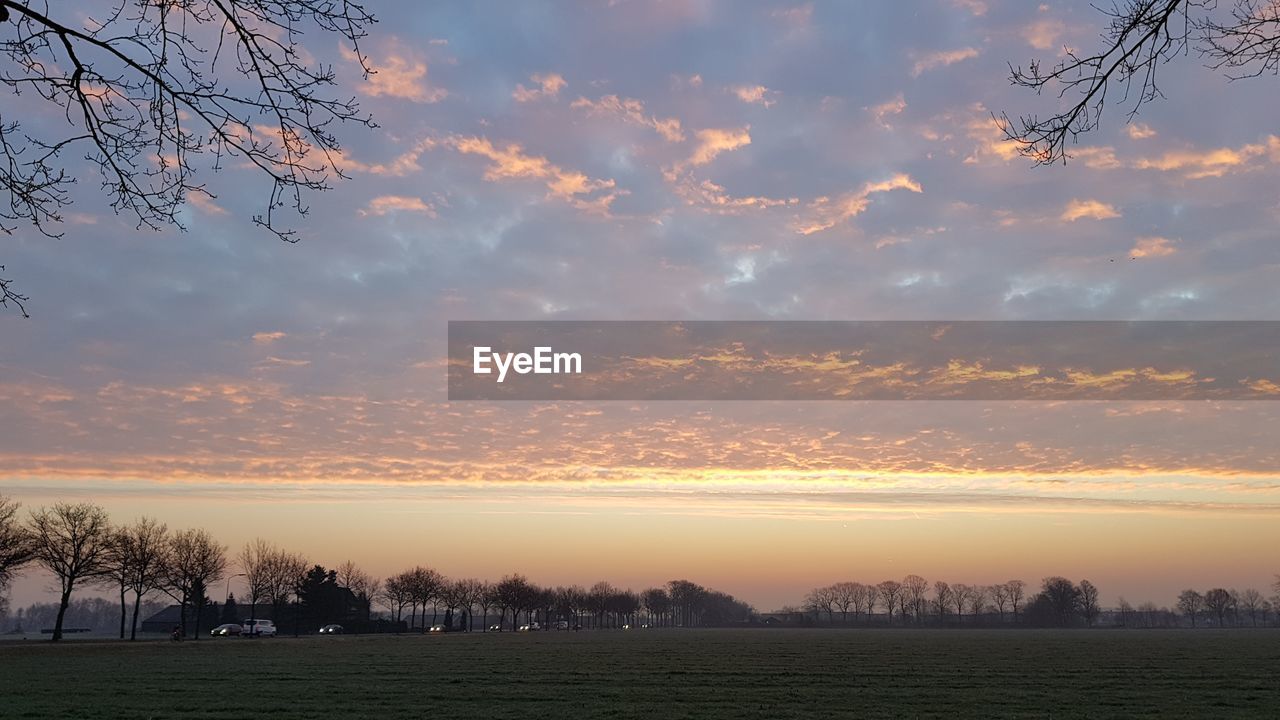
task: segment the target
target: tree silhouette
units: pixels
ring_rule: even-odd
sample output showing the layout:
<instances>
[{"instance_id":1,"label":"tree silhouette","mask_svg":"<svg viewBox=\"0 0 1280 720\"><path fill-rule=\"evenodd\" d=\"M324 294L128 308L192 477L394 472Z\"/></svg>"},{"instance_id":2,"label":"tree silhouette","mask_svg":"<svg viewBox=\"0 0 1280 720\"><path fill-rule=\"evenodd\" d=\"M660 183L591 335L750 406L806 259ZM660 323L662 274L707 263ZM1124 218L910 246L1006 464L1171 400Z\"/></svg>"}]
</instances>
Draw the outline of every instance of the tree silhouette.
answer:
<instances>
[{"instance_id":1,"label":"tree silhouette","mask_svg":"<svg viewBox=\"0 0 1280 720\"><path fill-rule=\"evenodd\" d=\"M59 608L52 634L52 641L62 640L63 623L70 598L77 584L95 578L103 572L111 550L113 538L106 511L99 506L88 503L57 503L51 508L44 508L31 514L30 531L35 543L35 557L40 564L57 578L59 585Z\"/></svg>"},{"instance_id":2,"label":"tree silhouette","mask_svg":"<svg viewBox=\"0 0 1280 720\"><path fill-rule=\"evenodd\" d=\"M296 231L277 222L277 211L287 206L300 215L307 214L304 192L328 190L330 177L343 175L334 162L340 147L333 125L349 122L375 127L353 98L329 94L337 79L333 66L313 60L298 41L310 29L334 35L351 47L366 76L372 71L359 45L375 18L357 2L329 0L184 0L180 2L116 0L103 15L90 15L76 4L13 0L0 0L0 81L16 95L30 93L56 107L66 122L27 124L0 110L0 183L9 200L0 204L0 230L9 235L23 223L56 238L77 172L65 162L74 153L94 164L112 209L136 219L139 228L183 227L177 213L191 194L214 197L196 177L200 157L215 171L230 157L264 174L271 184L266 203L252 221L285 241L296 241ZM0 279L0 305L14 304L25 316L24 297Z\"/></svg>"},{"instance_id":3,"label":"tree silhouette","mask_svg":"<svg viewBox=\"0 0 1280 720\"><path fill-rule=\"evenodd\" d=\"M33 538L25 527L18 521L17 512L20 507L18 503L0 495L0 597L2 597L12 577L25 565L35 559L35 547Z\"/></svg>"},{"instance_id":4,"label":"tree silhouette","mask_svg":"<svg viewBox=\"0 0 1280 720\"><path fill-rule=\"evenodd\" d=\"M1035 59L1025 67L1010 65L1010 83L1068 101L1065 108L1045 118L1035 114L1021 115L1015 121L1003 112L997 119L1007 138L1019 144L1021 154L1042 165L1069 159L1068 144L1099 127L1106 105L1112 98L1127 108L1127 117L1132 120L1146 103L1164 97L1156 78L1163 64L1194 52L1207 59L1209 66L1233 80L1280 72L1280 6L1269 0L1233 0L1228 11L1221 11L1216 0L1123 0L1102 11L1108 20L1103 47L1090 55L1067 49L1065 59L1047 68ZM1115 85L1119 98L1107 95Z\"/></svg>"}]
</instances>

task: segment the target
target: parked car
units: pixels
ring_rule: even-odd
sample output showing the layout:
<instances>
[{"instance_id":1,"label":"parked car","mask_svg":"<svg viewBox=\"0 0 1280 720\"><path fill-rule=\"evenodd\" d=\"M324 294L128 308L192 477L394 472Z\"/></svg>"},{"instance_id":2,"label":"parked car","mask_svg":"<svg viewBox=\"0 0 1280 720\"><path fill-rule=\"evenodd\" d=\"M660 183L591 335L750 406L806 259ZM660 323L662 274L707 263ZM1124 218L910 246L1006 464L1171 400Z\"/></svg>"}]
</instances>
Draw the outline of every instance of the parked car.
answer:
<instances>
[{"instance_id":1,"label":"parked car","mask_svg":"<svg viewBox=\"0 0 1280 720\"><path fill-rule=\"evenodd\" d=\"M237 624L222 624L210 630L210 635L215 637L220 636L238 636L242 634L242 626Z\"/></svg>"},{"instance_id":2,"label":"parked car","mask_svg":"<svg viewBox=\"0 0 1280 720\"><path fill-rule=\"evenodd\" d=\"M562 621L564 620L555 622L552 626L552 629L557 630L569 630L570 628L568 621Z\"/></svg>"},{"instance_id":3,"label":"parked car","mask_svg":"<svg viewBox=\"0 0 1280 720\"><path fill-rule=\"evenodd\" d=\"M251 637L263 636L268 637L275 637L277 634L277 628L272 620L260 619L246 619L242 626L242 634Z\"/></svg>"},{"instance_id":4,"label":"parked car","mask_svg":"<svg viewBox=\"0 0 1280 720\"><path fill-rule=\"evenodd\" d=\"M343 626L336 624L329 624L319 629L319 634L342 634L344 630Z\"/></svg>"}]
</instances>

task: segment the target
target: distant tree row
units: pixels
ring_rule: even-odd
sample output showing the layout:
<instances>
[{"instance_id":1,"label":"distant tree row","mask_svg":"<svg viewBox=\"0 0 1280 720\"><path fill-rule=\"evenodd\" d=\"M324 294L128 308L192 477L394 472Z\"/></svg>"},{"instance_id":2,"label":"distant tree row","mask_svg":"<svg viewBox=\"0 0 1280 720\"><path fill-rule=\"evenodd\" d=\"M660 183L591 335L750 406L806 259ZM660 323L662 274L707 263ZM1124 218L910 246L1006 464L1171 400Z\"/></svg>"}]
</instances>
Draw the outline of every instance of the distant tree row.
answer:
<instances>
[{"instance_id":1,"label":"distant tree row","mask_svg":"<svg viewBox=\"0 0 1280 720\"><path fill-rule=\"evenodd\" d=\"M1273 586L1275 596L1268 600L1261 591L1252 588L1241 591L1216 587L1203 593L1188 589L1179 595L1175 609L1162 608L1148 602L1135 607L1122 597L1115 611L1103 612L1097 587L1086 579L1076 583L1058 576L1044 578L1038 591L1027 597L1027 584L1019 579L991 585L952 584L941 581L929 582L919 575L909 575L901 581L888 580L875 584L840 582L809 591L801 608L785 608L783 615L799 615L809 622L849 625L952 625L1021 625L1033 627L1095 626L1105 613L1112 624L1130 627L1233 627L1266 625L1270 616L1280 622L1280 575Z\"/></svg>"},{"instance_id":2,"label":"distant tree row","mask_svg":"<svg viewBox=\"0 0 1280 720\"><path fill-rule=\"evenodd\" d=\"M420 630L435 626L444 610L443 624L447 629L473 630L478 609L485 630L490 611L497 611L500 627L509 617L512 630L522 624L563 622L567 625L604 628L643 623L661 626L714 626L748 622L754 609L731 596L681 579L638 593L600 582L587 589L578 586L540 587L517 573L493 583L471 578L451 580L435 570L419 566L380 581L348 561L331 570L261 539L249 543L234 557L206 531L198 529L172 531L154 519L143 518L130 525L112 526L105 510L91 503L59 503L31 512L25 520L18 516L19 504L0 495L0 597L15 574L28 565L42 567L57 579L60 593L51 638L61 639L73 592L86 586L109 589L119 597L119 636L135 639L144 598L166 595L178 604L184 633L190 621L196 638L211 608L210 591L216 583L229 580L243 577L249 618L268 608L277 625L288 615L294 632L336 621L369 624L374 603L386 608L393 629ZM234 606L228 601L221 609L224 623L228 613Z\"/></svg>"},{"instance_id":3,"label":"distant tree row","mask_svg":"<svg viewBox=\"0 0 1280 720\"><path fill-rule=\"evenodd\" d=\"M1026 587L1022 580L1014 580L994 585L949 584L941 581L930 583L922 576L911 574L901 581L888 580L872 585L855 582L841 582L812 590L806 597L803 610L819 618L825 613L828 622L835 623L837 614L842 624L858 623L871 624L873 620L890 625L920 625L935 621L945 622L952 618L958 624L964 624L966 616L976 618L989 612L997 613L1002 624L1007 617L1016 620L1023 609Z\"/></svg>"},{"instance_id":4,"label":"distant tree row","mask_svg":"<svg viewBox=\"0 0 1280 720\"><path fill-rule=\"evenodd\" d=\"M561 622L571 626L605 628L642 624L657 626L716 626L747 622L753 612L750 606L722 592L707 589L687 580L674 580L661 587L649 588L640 593L615 587L607 582L598 582L588 589L578 585L539 587L520 574L509 575L494 583L471 578L449 580L436 571L419 566L390 577L383 584L379 598L397 624L407 619L409 629L435 626L443 608L445 628L469 631L474 629L477 609L483 621L482 630L488 630L487 618L496 612L499 628L508 621L513 631L523 624ZM428 606L432 609L431 623L425 621Z\"/></svg>"}]
</instances>

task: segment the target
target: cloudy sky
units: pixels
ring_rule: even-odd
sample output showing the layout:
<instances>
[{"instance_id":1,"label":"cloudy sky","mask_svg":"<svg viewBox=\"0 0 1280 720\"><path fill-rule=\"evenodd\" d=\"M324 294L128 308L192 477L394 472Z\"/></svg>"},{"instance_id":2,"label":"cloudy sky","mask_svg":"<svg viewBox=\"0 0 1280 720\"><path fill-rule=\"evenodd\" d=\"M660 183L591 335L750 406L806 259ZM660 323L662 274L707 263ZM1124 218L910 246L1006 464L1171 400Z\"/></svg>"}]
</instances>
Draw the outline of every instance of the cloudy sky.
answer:
<instances>
[{"instance_id":1,"label":"cloudy sky","mask_svg":"<svg viewBox=\"0 0 1280 720\"><path fill-rule=\"evenodd\" d=\"M1261 551L1280 540L1279 412L1269 402L446 403L445 348L448 319L856 320L1279 319L1280 139L1274 78L1228 83L1192 56L1161 70L1167 96L1130 121L1114 106L1066 166L1035 168L1002 140L991 113L1052 112L1056 102L1009 86L1007 65L1097 46L1102 17L1086 4L969 0L874 3L598 2L575 5L376 2L379 22L363 46L379 73L364 81L349 49L321 33L307 36L307 51L336 65L342 92L356 93L381 127L340 129L347 180L310 202L295 246L253 227L270 187L248 170L197 165L214 195L181 211L187 230L144 231L109 210L86 166L64 229L57 241L24 230L5 238L0 263L30 298L31 319L0 316L0 489L28 505L91 498L123 520L149 513L176 527L207 526L232 548L261 535L331 566L350 556L382 575L421 562L453 575L497 576L518 569L545 583L609 580L638 588L682 575L735 593L765 609L800 600L807 587L847 579L877 581L913 572L958 583L1088 575L1105 597L1168 603L1182 586L1264 586L1278 569ZM27 96L4 103L36 121L62 122L60 113ZM42 597L42 584L19 585L16 600Z\"/></svg>"}]
</instances>

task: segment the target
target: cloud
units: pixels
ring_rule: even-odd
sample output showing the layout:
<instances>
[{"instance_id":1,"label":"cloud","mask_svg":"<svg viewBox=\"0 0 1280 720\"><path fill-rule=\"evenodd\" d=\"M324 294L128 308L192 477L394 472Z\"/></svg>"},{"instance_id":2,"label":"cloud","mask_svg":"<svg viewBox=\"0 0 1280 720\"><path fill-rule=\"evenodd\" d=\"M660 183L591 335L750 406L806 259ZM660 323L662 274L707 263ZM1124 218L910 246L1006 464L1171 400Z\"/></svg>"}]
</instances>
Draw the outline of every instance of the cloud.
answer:
<instances>
[{"instance_id":1,"label":"cloud","mask_svg":"<svg viewBox=\"0 0 1280 720\"><path fill-rule=\"evenodd\" d=\"M766 87L762 85L756 85L752 86L736 86L729 89L738 99L745 103L752 104L760 104L767 108L772 107L777 101L769 98L771 94L776 95L776 92L770 90Z\"/></svg>"},{"instance_id":2,"label":"cloud","mask_svg":"<svg viewBox=\"0 0 1280 720\"><path fill-rule=\"evenodd\" d=\"M1045 18L1034 22L1025 27L1022 35L1029 45L1035 49L1047 51L1055 48L1059 43L1058 39L1065 30L1065 25L1061 20Z\"/></svg>"},{"instance_id":3,"label":"cloud","mask_svg":"<svg viewBox=\"0 0 1280 720\"><path fill-rule=\"evenodd\" d=\"M369 77L365 93L375 97L382 96L398 98L424 104L435 103L447 97L448 92L442 88L434 87L428 80L428 66L426 60L398 50L390 50L377 61L370 58L375 70ZM359 61L355 51L344 46L342 52L344 57L352 62Z\"/></svg>"},{"instance_id":4,"label":"cloud","mask_svg":"<svg viewBox=\"0 0 1280 720\"><path fill-rule=\"evenodd\" d=\"M988 4L982 0L951 0L951 4L958 8L966 10L975 16L983 16L988 11Z\"/></svg>"},{"instance_id":5,"label":"cloud","mask_svg":"<svg viewBox=\"0 0 1280 720\"><path fill-rule=\"evenodd\" d=\"M1008 138L999 123L981 103L977 103L970 107L971 116L963 122L969 138L979 143L963 161L967 164L975 164L985 157L994 157L1005 163L1019 157L1020 145Z\"/></svg>"},{"instance_id":6,"label":"cloud","mask_svg":"<svg viewBox=\"0 0 1280 720\"><path fill-rule=\"evenodd\" d=\"M517 84L512 96L517 102L530 102L546 98L555 98L567 84L562 76L554 73L544 74L534 74L530 76L531 81L535 83L535 87L527 88L522 84Z\"/></svg>"},{"instance_id":7,"label":"cloud","mask_svg":"<svg viewBox=\"0 0 1280 720\"><path fill-rule=\"evenodd\" d=\"M1237 149L1229 148L1220 148L1208 150L1185 149L1170 151L1156 157L1138 159L1133 166L1139 169L1152 169L1167 172L1181 172L1189 179L1223 176L1232 170L1246 167L1250 161L1268 155L1272 161L1280 160L1280 138L1270 135L1265 143L1247 144Z\"/></svg>"},{"instance_id":8,"label":"cloud","mask_svg":"<svg viewBox=\"0 0 1280 720\"><path fill-rule=\"evenodd\" d=\"M679 142L685 139L679 119L673 117L662 119L646 114L645 107L640 100L620 97L616 95L606 95L594 101L581 97L570 104L572 108L585 110L591 115L617 117L631 124L651 128L670 142Z\"/></svg>"},{"instance_id":9,"label":"cloud","mask_svg":"<svg viewBox=\"0 0 1280 720\"><path fill-rule=\"evenodd\" d=\"M1088 168L1097 169L1111 169L1120 168L1122 164L1115 154L1114 148L1107 146L1100 147L1088 147L1076 149L1069 152L1071 158L1082 163Z\"/></svg>"},{"instance_id":10,"label":"cloud","mask_svg":"<svg viewBox=\"0 0 1280 720\"><path fill-rule=\"evenodd\" d=\"M1132 139L1147 139L1157 136L1156 131L1147 124L1139 122L1134 122L1126 125L1126 133Z\"/></svg>"},{"instance_id":11,"label":"cloud","mask_svg":"<svg viewBox=\"0 0 1280 720\"><path fill-rule=\"evenodd\" d=\"M887 120L888 117L901 114L907 107L903 93L899 92L894 98L868 108L878 124L886 128L891 128L891 124Z\"/></svg>"},{"instance_id":12,"label":"cloud","mask_svg":"<svg viewBox=\"0 0 1280 720\"><path fill-rule=\"evenodd\" d=\"M421 166L418 161L423 153L436 147L437 141L432 138L423 138L412 145L410 149L393 158L389 163L366 163L359 161L343 152L339 152L334 164L346 171L362 172L381 176L402 177L421 170Z\"/></svg>"},{"instance_id":13,"label":"cloud","mask_svg":"<svg viewBox=\"0 0 1280 720\"><path fill-rule=\"evenodd\" d=\"M462 154L475 154L491 161L484 174L484 179L495 182L518 179L536 179L545 183L550 197L570 201L583 201L582 197L613 188L616 183L611 179L594 179L579 171L566 169L552 163L547 158L526 153L520 144L512 142L500 147L496 146L485 137L452 137L449 144ZM610 203L618 193L609 193L593 200L598 204L601 199L607 199Z\"/></svg>"},{"instance_id":14,"label":"cloud","mask_svg":"<svg viewBox=\"0 0 1280 720\"><path fill-rule=\"evenodd\" d=\"M200 191L193 191L186 195L187 202L196 207L206 214L217 216L227 215L228 211L220 205L212 198Z\"/></svg>"},{"instance_id":15,"label":"cloud","mask_svg":"<svg viewBox=\"0 0 1280 720\"><path fill-rule=\"evenodd\" d=\"M1171 255L1177 252L1177 249L1169 239L1156 236L1137 237L1135 245L1129 252L1130 256L1138 258L1147 257L1161 257Z\"/></svg>"},{"instance_id":16,"label":"cloud","mask_svg":"<svg viewBox=\"0 0 1280 720\"><path fill-rule=\"evenodd\" d=\"M912 77L917 77L926 72L942 67L948 66L979 56L980 52L977 48L967 47L962 49L935 51L919 56L914 63L911 73Z\"/></svg>"},{"instance_id":17,"label":"cloud","mask_svg":"<svg viewBox=\"0 0 1280 720\"><path fill-rule=\"evenodd\" d=\"M283 331L273 331L271 332L258 332L253 335L252 339L255 344L269 344L288 336Z\"/></svg>"},{"instance_id":18,"label":"cloud","mask_svg":"<svg viewBox=\"0 0 1280 720\"><path fill-rule=\"evenodd\" d=\"M797 205L799 198L774 198L759 196L731 196L724 187L708 180L696 181L692 178L686 177L683 181L676 185L675 190L687 203L717 214L734 214L739 212Z\"/></svg>"},{"instance_id":19,"label":"cloud","mask_svg":"<svg viewBox=\"0 0 1280 720\"><path fill-rule=\"evenodd\" d=\"M750 126L734 129L706 129L698 131L696 135L698 143L686 164L690 166L699 166L708 164L722 153L732 151L750 144L751 138L749 132Z\"/></svg>"},{"instance_id":20,"label":"cloud","mask_svg":"<svg viewBox=\"0 0 1280 720\"><path fill-rule=\"evenodd\" d=\"M922 194L922 186L905 174L898 174L887 180L866 184L860 190L843 196L835 200L825 197L818 198L808 205L808 217L798 220L794 228L798 234L807 235L829 229L860 214L868 207L870 195L900 189Z\"/></svg>"},{"instance_id":21,"label":"cloud","mask_svg":"<svg viewBox=\"0 0 1280 720\"><path fill-rule=\"evenodd\" d=\"M1097 200L1087 199L1089 200L1073 199L1069 203L1059 218L1065 222L1072 222L1082 219L1092 219L1099 220L1117 218L1122 215L1111 205Z\"/></svg>"},{"instance_id":22,"label":"cloud","mask_svg":"<svg viewBox=\"0 0 1280 720\"><path fill-rule=\"evenodd\" d=\"M384 195L372 199L365 208L360 210L359 214L363 216L381 216L394 212L414 212L421 213L433 218L437 216L434 207L417 197L413 197L393 195Z\"/></svg>"}]
</instances>

